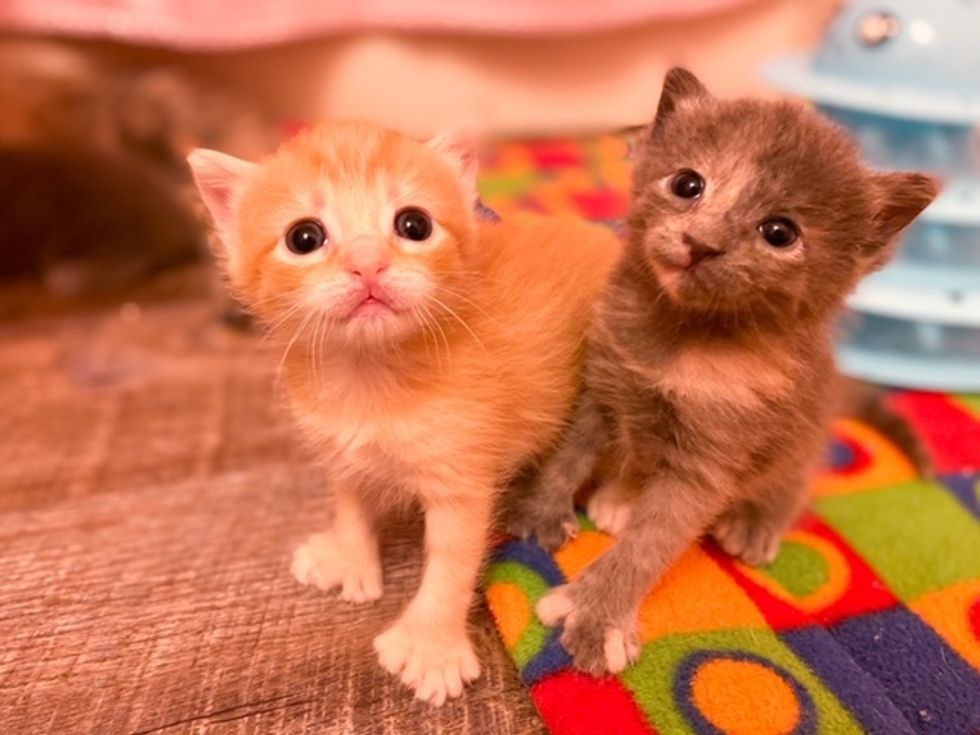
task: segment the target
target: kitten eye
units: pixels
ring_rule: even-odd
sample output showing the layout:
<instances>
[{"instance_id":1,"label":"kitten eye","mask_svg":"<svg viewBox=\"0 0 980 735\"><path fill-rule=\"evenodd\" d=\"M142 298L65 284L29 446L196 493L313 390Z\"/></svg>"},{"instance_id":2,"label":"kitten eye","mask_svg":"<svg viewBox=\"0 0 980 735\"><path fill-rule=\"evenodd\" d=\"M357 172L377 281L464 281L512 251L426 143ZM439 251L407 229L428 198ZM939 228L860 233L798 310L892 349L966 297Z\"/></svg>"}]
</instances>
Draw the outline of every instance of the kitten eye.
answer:
<instances>
[{"instance_id":1,"label":"kitten eye","mask_svg":"<svg viewBox=\"0 0 980 735\"><path fill-rule=\"evenodd\" d=\"M285 243L290 251L299 255L306 255L322 247L327 240L327 234L325 229L319 221L314 219L304 219L293 223L287 231L285 238Z\"/></svg>"},{"instance_id":2,"label":"kitten eye","mask_svg":"<svg viewBox=\"0 0 980 735\"><path fill-rule=\"evenodd\" d=\"M799 232L797 226L789 219L782 217L773 217L761 223L758 227L759 232L767 243L772 246L778 248L785 248L790 246L795 243L799 236Z\"/></svg>"},{"instance_id":3,"label":"kitten eye","mask_svg":"<svg viewBox=\"0 0 980 735\"><path fill-rule=\"evenodd\" d=\"M689 169L685 169L676 174L671 182L671 191L677 196L684 199L697 199L703 194L705 187L705 181L701 175L695 171Z\"/></svg>"},{"instance_id":4,"label":"kitten eye","mask_svg":"<svg viewBox=\"0 0 980 735\"><path fill-rule=\"evenodd\" d=\"M399 211L395 216L394 227L397 234L402 238L413 241L423 241L429 238L433 230L432 221L428 214L417 208L407 208Z\"/></svg>"}]
</instances>

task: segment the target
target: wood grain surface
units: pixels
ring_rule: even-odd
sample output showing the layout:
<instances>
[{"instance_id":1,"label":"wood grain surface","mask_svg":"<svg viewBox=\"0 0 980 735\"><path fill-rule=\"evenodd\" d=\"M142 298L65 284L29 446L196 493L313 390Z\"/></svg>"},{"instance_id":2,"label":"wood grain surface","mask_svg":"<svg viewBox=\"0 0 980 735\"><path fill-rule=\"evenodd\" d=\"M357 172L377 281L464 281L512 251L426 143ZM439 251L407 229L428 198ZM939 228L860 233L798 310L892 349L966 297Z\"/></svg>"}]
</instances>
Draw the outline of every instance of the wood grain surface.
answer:
<instances>
[{"instance_id":1,"label":"wood grain surface","mask_svg":"<svg viewBox=\"0 0 980 735\"><path fill-rule=\"evenodd\" d=\"M354 606L295 583L289 574L290 551L306 534L326 526L329 505L324 477L296 438L275 386L276 358L258 337L233 333L216 322L213 305L202 299L49 314L0 324L0 730L1 734L300 733L541 733L545 732L480 603L474 605L473 628L485 674L462 698L436 711L419 703L375 663L370 640L399 613L417 586L420 569L420 523L413 518L392 527L384 542L386 593L379 603Z\"/></svg>"}]
</instances>

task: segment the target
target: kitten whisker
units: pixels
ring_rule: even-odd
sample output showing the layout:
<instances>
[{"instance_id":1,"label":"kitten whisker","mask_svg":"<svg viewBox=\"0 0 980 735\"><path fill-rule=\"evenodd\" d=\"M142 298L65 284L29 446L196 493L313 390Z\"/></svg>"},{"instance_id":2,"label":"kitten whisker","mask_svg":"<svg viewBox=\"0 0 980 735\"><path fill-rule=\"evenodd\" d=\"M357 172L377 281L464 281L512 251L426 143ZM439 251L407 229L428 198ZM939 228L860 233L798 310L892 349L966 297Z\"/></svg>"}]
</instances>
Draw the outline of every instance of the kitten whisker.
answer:
<instances>
[{"instance_id":1,"label":"kitten whisker","mask_svg":"<svg viewBox=\"0 0 980 735\"><path fill-rule=\"evenodd\" d=\"M444 310L460 324L472 337L480 346L484 353L489 354L484 343L465 320L454 310L438 298L430 294L427 299Z\"/></svg>"},{"instance_id":2,"label":"kitten whisker","mask_svg":"<svg viewBox=\"0 0 980 735\"><path fill-rule=\"evenodd\" d=\"M277 294L271 294L265 297L250 300L246 308L251 312L255 310L255 307L287 300L292 296L288 293L279 293Z\"/></svg>"},{"instance_id":3,"label":"kitten whisker","mask_svg":"<svg viewBox=\"0 0 980 735\"><path fill-rule=\"evenodd\" d=\"M266 340L277 334L278 330L291 320L299 313L303 312L304 308L302 304L294 304L276 317L270 320L260 320L259 323L263 329L263 339Z\"/></svg>"},{"instance_id":4,"label":"kitten whisker","mask_svg":"<svg viewBox=\"0 0 980 735\"><path fill-rule=\"evenodd\" d=\"M444 346L446 350L447 366L451 363L451 349L448 338L441 324L426 304L422 303L418 305L423 309L434 326L438 329ZM438 352L438 344L437 346L437 355L439 359L440 370L441 368L441 357ZM435 340L435 334L433 330L433 336Z\"/></svg>"},{"instance_id":5,"label":"kitten whisker","mask_svg":"<svg viewBox=\"0 0 980 735\"><path fill-rule=\"evenodd\" d=\"M316 311L310 311L303 319L288 342L277 367L275 375L277 383L281 377L286 360L294 345L301 334L316 315Z\"/></svg>"},{"instance_id":6,"label":"kitten whisker","mask_svg":"<svg viewBox=\"0 0 980 735\"><path fill-rule=\"evenodd\" d=\"M418 321L422 334L423 343L425 347L427 362L431 363L432 359L429 342L429 338L431 334L430 326L425 316L418 308L413 306L410 310L411 316Z\"/></svg>"},{"instance_id":7,"label":"kitten whisker","mask_svg":"<svg viewBox=\"0 0 980 735\"><path fill-rule=\"evenodd\" d=\"M444 292L450 296L461 300L498 325L501 323L488 312L478 304L468 297L462 292L442 284L437 286L439 291Z\"/></svg>"},{"instance_id":8,"label":"kitten whisker","mask_svg":"<svg viewBox=\"0 0 980 735\"><path fill-rule=\"evenodd\" d=\"M320 366L321 336L323 332L323 328L329 324L328 319L321 315L321 318L315 321L311 343L313 348L309 351L314 384L318 389L321 384L320 379Z\"/></svg>"}]
</instances>

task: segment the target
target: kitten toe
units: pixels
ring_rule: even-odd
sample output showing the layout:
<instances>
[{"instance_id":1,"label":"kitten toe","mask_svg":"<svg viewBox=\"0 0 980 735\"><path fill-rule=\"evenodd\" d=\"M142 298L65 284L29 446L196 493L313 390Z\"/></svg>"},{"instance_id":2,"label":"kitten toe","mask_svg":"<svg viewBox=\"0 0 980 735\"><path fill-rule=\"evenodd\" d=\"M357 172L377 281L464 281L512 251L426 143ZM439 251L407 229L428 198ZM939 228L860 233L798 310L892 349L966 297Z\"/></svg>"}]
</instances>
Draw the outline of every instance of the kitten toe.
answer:
<instances>
[{"instance_id":1,"label":"kitten toe","mask_svg":"<svg viewBox=\"0 0 980 735\"><path fill-rule=\"evenodd\" d=\"M536 613L540 621L548 627L555 627L567 618L574 608L574 604L571 597L568 593L568 585L562 585L553 589L546 595L540 599L535 608Z\"/></svg>"},{"instance_id":2,"label":"kitten toe","mask_svg":"<svg viewBox=\"0 0 980 735\"><path fill-rule=\"evenodd\" d=\"M568 540L572 540L576 539L580 532L580 528L577 522L567 521L562 524L562 528Z\"/></svg>"},{"instance_id":3,"label":"kitten toe","mask_svg":"<svg viewBox=\"0 0 980 735\"><path fill-rule=\"evenodd\" d=\"M612 535L619 535L628 523L631 513L632 500L617 484L611 483L598 488L587 503L586 513L599 529Z\"/></svg>"},{"instance_id":4,"label":"kitten toe","mask_svg":"<svg viewBox=\"0 0 980 735\"><path fill-rule=\"evenodd\" d=\"M379 662L384 669L400 678L403 683L414 691L415 698L435 706L440 706L450 699L458 697L462 692L465 684L478 678L480 674L480 664L464 631L455 635L435 630L429 625L402 618L373 640Z\"/></svg>"},{"instance_id":5,"label":"kitten toe","mask_svg":"<svg viewBox=\"0 0 980 735\"><path fill-rule=\"evenodd\" d=\"M419 683L414 693L415 698L419 700L430 704L437 707L441 707L445 702L448 695L448 687L444 678L443 672L437 671L429 671Z\"/></svg>"},{"instance_id":6,"label":"kitten toe","mask_svg":"<svg viewBox=\"0 0 980 735\"><path fill-rule=\"evenodd\" d=\"M580 620L573 616L566 620L564 630L560 639L562 645L572 658L575 667L594 676L603 676L610 671L607 659L607 632L611 630L605 623L586 614ZM614 651L616 640L614 635L610 652L613 664L625 664L626 655L625 651Z\"/></svg>"},{"instance_id":7,"label":"kitten toe","mask_svg":"<svg viewBox=\"0 0 980 735\"><path fill-rule=\"evenodd\" d=\"M366 564L359 575L350 575L342 582L341 599L358 603L371 602L380 599L383 593L381 564Z\"/></svg>"},{"instance_id":8,"label":"kitten toe","mask_svg":"<svg viewBox=\"0 0 980 735\"><path fill-rule=\"evenodd\" d=\"M566 520L555 523L549 523L546 527L537 529L534 534L534 539L541 548L548 552L553 552L565 545L568 541L577 537L579 530L577 521L571 520Z\"/></svg>"},{"instance_id":9,"label":"kitten toe","mask_svg":"<svg viewBox=\"0 0 980 735\"><path fill-rule=\"evenodd\" d=\"M728 554L751 566L764 566L773 562L778 555L781 541L781 534L770 527L767 522L746 512L736 512L727 515L717 521L711 531L711 535L721 548Z\"/></svg>"},{"instance_id":10,"label":"kitten toe","mask_svg":"<svg viewBox=\"0 0 980 735\"><path fill-rule=\"evenodd\" d=\"M450 665L443 670L443 679L445 683L447 697L451 699L461 695L464 687L463 669Z\"/></svg>"},{"instance_id":11,"label":"kitten toe","mask_svg":"<svg viewBox=\"0 0 980 735\"><path fill-rule=\"evenodd\" d=\"M739 558L746 546L745 525L729 517L725 517L716 522L711 531L711 536L722 550L732 557Z\"/></svg>"},{"instance_id":12,"label":"kitten toe","mask_svg":"<svg viewBox=\"0 0 980 735\"><path fill-rule=\"evenodd\" d=\"M557 587L540 599L536 607L536 613L541 622L550 627L562 624L563 630L560 639L562 645L572 658L575 667L596 676L612 673L619 673L636 660L640 652L640 643L635 631L628 626L613 622L600 611L601 605L589 603L591 590L570 584Z\"/></svg>"},{"instance_id":13,"label":"kitten toe","mask_svg":"<svg viewBox=\"0 0 980 735\"><path fill-rule=\"evenodd\" d=\"M743 562L752 566L766 566L772 563L778 555L781 543L779 535L768 529L760 528L749 538L746 546L740 557Z\"/></svg>"},{"instance_id":14,"label":"kitten toe","mask_svg":"<svg viewBox=\"0 0 980 735\"><path fill-rule=\"evenodd\" d=\"M553 551L564 545L569 539L573 539L578 535L579 525L571 505L561 507L549 502L524 502L512 511L505 525L506 530L513 535L525 540L532 539L546 551Z\"/></svg>"},{"instance_id":15,"label":"kitten toe","mask_svg":"<svg viewBox=\"0 0 980 735\"><path fill-rule=\"evenodd\" d=\"M292 555L291 573L300 584L311 585L328 592L339 589L342 600L359 603L377 600L382 596L382 570L376 552L371 549L347 549L332 531L311 535Z\"/></svg>"},{"instance_id":16,"label":"kitten toe","mask_svg":"<svg viewBox=\"0 0 980 735\"><path fill-rule=\"evenodd\" d=\"M606 669L609 673L616 674L620 673L638 658L640 651L639 639L618 628L608 628L605 632L603 649Z\"/></svg>"}]
</instances>

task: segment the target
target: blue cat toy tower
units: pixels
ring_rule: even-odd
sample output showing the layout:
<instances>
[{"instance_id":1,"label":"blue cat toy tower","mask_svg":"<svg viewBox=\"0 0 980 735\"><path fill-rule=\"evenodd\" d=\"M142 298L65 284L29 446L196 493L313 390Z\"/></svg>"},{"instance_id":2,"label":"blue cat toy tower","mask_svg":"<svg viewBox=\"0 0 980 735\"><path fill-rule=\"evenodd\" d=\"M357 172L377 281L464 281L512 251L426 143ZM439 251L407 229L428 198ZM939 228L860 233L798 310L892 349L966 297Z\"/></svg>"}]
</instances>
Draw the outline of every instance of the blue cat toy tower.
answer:
<instances>
[{"instance_id":1,"label":"blue cat toy tower","mask_svg":"<svg viewBox=\"0 0 980 735\"><path fill-rule=\"evenodd\" d=\"M812 99L820 109L849 128L856 137L868 162L883 169L919 169L935 172L947 182L943 194L905 234L894 263L865 280L849 301L852 311L841 336L838 355L842 369L850 375L892 385L952 391L980 391L980 1L969 0L854 0L838 14L814 55L788 57L771 62L763 71L767 79L783 90Z\"/></svg>"}]
</instances>

